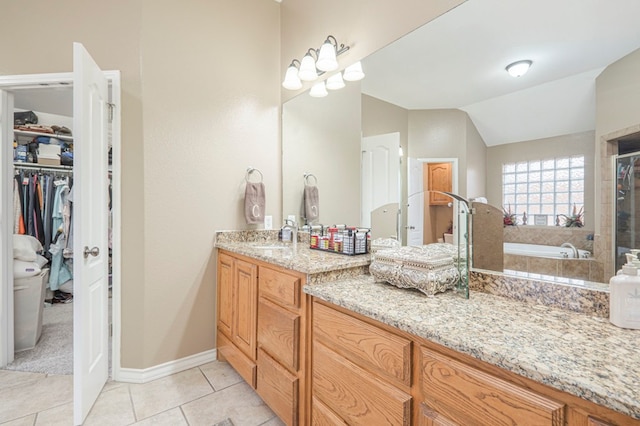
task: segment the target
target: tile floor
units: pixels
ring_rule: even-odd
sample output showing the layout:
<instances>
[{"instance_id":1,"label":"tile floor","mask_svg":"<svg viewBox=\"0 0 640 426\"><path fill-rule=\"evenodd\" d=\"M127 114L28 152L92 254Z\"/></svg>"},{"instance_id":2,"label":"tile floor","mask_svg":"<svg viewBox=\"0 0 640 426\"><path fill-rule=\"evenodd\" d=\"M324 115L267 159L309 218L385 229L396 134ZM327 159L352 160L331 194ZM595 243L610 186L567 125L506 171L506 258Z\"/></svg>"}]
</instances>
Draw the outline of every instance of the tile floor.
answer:
<instances>
[{"instance_id":1,"label":"tile floor","mask_svg":"<svg viewBox=\"0 0 640 426\"><path fill-rule=\"evenodd\" d=\"M231 419L234 426L279 426L283 424L257 395L227 363L216 361L144 384L131 384L110 381L105 386L84 424L116 426L123 425L166 425L170 426L189 425L207 425L226 424L225 419ZM21 372L0 370L0 426L73 425L73 376Z\"/></svg>"}]
</instances>

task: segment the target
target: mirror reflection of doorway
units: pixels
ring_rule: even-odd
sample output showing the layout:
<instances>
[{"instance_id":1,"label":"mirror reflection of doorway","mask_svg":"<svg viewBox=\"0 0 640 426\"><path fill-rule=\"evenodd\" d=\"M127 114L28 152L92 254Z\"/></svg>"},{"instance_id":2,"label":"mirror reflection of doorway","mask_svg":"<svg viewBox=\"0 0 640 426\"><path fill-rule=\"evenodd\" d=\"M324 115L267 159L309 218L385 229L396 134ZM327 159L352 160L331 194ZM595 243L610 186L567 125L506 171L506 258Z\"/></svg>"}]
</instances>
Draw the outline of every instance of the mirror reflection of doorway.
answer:
<instances>
[{"instance_id":1,"label":"mirror reflection of doorway","mask_svg":"<svg viewBox=\"0 0 640 426\"><path fill-rule=\"evenodd\" d=\"M640 248L640 221L637 220L637 216L640 211L640 140L627 140L618 142L618 154L616 161L615 215L616 219L615 228L615 244L616 248L615 263L615 270L619 270L626 262L626 254L632 249Z\"/></svg>"}]
</instances>

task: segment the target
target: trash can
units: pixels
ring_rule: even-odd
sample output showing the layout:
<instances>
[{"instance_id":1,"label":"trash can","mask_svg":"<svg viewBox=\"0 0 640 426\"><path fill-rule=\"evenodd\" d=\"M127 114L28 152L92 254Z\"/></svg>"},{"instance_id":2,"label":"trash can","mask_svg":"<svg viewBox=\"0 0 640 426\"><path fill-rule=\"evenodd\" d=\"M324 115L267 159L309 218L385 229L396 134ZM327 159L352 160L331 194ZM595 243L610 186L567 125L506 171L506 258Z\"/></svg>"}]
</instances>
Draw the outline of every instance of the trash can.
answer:
<instances>
[{"instance_id":1,"label":"trash can","mask_svg":"<svg viewBox=\"0 0 640 426\"><path fill-rule=\"evenodd\" d=\"M14 278L14 351L17 352L34 348L41 335L43 311L45 292L49 274L49 269L43 269L41 273L32 277L20 278Z\"/></svg>"}]
</instances>

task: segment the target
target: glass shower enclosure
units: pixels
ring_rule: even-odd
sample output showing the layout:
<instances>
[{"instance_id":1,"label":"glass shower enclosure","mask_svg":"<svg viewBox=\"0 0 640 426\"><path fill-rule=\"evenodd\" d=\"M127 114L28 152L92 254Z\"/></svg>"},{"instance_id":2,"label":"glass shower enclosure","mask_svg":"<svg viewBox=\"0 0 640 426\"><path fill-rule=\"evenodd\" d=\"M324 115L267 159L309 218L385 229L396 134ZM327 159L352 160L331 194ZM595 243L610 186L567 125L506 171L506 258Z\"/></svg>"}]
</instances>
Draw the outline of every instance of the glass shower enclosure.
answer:
<instances>
[{"instance_id":1,"label":"glass shower enclosure","mask_svg":"<svg viewBox=\"0 0 640 426\"><path fill-rule=\"evenodd\" d=\"M626 262L626 254L632 249L640 248L640 221L637 214L640 213L640 151L629 153L621 154L616 157L616 164L615 215L616 219L615 234L615 270L618 271Z\"/></svg>"}]
</instances>

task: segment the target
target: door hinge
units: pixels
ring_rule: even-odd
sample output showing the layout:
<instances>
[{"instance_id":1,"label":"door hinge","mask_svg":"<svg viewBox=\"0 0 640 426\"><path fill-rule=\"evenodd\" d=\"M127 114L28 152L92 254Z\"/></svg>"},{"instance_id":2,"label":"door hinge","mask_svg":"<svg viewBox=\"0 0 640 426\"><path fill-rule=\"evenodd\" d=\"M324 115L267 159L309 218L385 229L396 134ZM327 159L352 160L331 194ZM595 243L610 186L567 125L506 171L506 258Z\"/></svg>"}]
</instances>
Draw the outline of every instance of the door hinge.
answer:
<instances>
[{"instance_id":1,"label":"door hinge","mask_svg":"<svg viewBox=\"0 0 640 426\"><path fill-rule=\"evenodd\" d=\"M108 120L110 124L113 120L113 116L114 114L115 104L114 103L107 103L108 109Z\"/></svg>"},{"instance_id":2,"label":"door hinge","mask_svg":"<svg viewBox=\"0 0 640 426\"><path fill-rule=\"evenodd\" d=\"M113 324L109 324L109 336L112 337L113 337Z\"/></svg>"}]
</instances>

